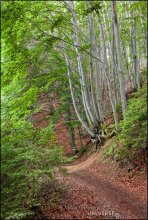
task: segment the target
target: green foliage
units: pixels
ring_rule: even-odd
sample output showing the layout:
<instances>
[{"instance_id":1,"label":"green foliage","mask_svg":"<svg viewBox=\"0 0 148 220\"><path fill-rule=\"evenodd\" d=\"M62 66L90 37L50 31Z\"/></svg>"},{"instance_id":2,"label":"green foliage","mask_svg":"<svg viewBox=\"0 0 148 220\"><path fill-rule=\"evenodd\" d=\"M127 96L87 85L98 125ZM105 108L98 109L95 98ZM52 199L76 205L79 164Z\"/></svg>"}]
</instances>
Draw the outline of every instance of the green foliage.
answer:
<instances>
[{"instance_id":1,"label":"green foliage","mask_svg":"<svg viewBox=\"0 0 148 220\"><path fill-rule=\"evenodd\" d=\"M113 156L115 145L115 144L112 140L112 144L111 142L107 148L105 148L104 153L104 154L106 157L110 157Z\"/></svg>"},{"instance_id":2,"label":"green foliage","mask_svg":"<svg viewBox=\"0 0 148 220\"><path fill-rule=\"evenodd\" d=\"M115 140L113 140L111 145L105 150L105 155L108 156L114 157L116 160L127 159L131 160L133 158L135 154L138 149L146 149L147 145L147 93L147 87L145 84L139 91L132 94L132 98L128 101L128 108L126 112L126 120L120 122L119 125L120 131L117 136Z\"/></svg>"},{"instance_id":3,"label":"green foliage","mask_svg":"<svg viewBox=\"0 0 148 220\"><path fill-rule=\"evenodd\" d=\"M145 148L146 146L146 140L147 128L146 130L147 122L146 124L147 118L147 104L146 106L147 100L147 88L145 84L142 89L141 89L137 92L134 93L133 98L129 100L129 103L128 108L126 114L126 119L125 121L120 123L120 127L122 131L118 136L119 140L124 140L125 143L124 144L125 146L140 147Z\"/></svg>"},{"instance_id":4,"label":"green foliage","mask_svg":"<svg viewBox=\"0 0 148 220\"><path fill-rule=\"evenodd\" d=\"M28 211L34 206L40 203L38 196L42 186L47 182L52 181L52 175L54 171L55 167L59 166L63 161L62 155L63 153L63 149L56 145L55 141L52 137L53 135L51 130L48 130L48 140L50 143L50 147L47 143L47 130L45 129L40 132L31 129L29 123L23 122L25 123L19 121L20 125L20 129L14 130L10 128L11 130L6 129L5 132L2 132L2 164L1 171L2 169L2 195L1 199L2 203L2 218L13 219L19 219L33 213Z\"/></svg>"},{"instance_id":5,"label":"green foliage","mask_svg":"<svg viewBox=\"0 0 148 220\"><path fill-rule=\"evenodd\" d=\"M81 47L79 51L82 52L87 50L90 49L91 45L89 44L88 44L81 46Z\"/></svg>"},{"instance_id":6,"label":"green foliage","mask_svg":"<svg viewBox=\"0 0 148 220\"><path fill-rule=\"evenodd\" d=\"M147 69L145 67L141 72L141 78L143 82L147 82Z\"/></svg>"},{"instance_id":7,"label":"green foliage","mask_svg":"<svg viewBox=\"0 0 148 220\"><path fill-rule=\"evenodd\" d=\"M59 17L56 17L56 21L55 19L54 22L51 27L51 31L52 31L56 28L62 23L63 19L62 15L59 15Z\"/></svg>"},{"instance_id":8,"label":"green foliage","mask_svg":"<svg viewBox=\"0 0 148 220\"><path fill-rule=\"evenodd\" d=\"M28 45L31 39L34 34L27 19L29 6L28 2L7 2L3 4L2 13L3 13L2 20L2 95L2 125L1 129L2 133L2 148L1 153L2 157L1 176L2 183L1 186L1 206L2 210L1 215L1 219L22 219L33 214L32 207L40 205L41 201L39 195L44 185L53 181L53 172L63 161L63 148L57 145L56 139L50 124L47 128L41 129L34 129L32 124L29 121L30 117L36 108L36 102L39 94L46 85L51 76L47 78L47 73L45 76L41 73L48 65L41 62L41 56L44 60L43 52L45 47L40 43L34 48L30 49ZM54 39L50 39L50 45L54 43ZM26 32L26 27L28 28Z\"/></svg>"},{"instance_id":9,"label":"green foliage","mask_svg":"<svg viewBox=\"0 0 148 220\"><path fill-rule=\"evenodd\" d=\"M81 87L79 81L79 77L76 58L75 48L73 44L73 30L70 18L70 11L67 9L66 4L59 1L1 1L2 23L2 79L2 147L2 197L1 201L2 211L2 219L22 219L32 214L31 207L40 205L40 201L39 194L43 185L53 181L53 172L63 163L71 162L76 159L76 156L69 158L63 157L63 148L58 146L53 129L53 124L57 122L61 114L66 115L69 108L71 115L69 118L66 126L74 128L81 124L75 121L75 114L72 107L72 103L68 81L67 70L62 49L61 37L65 42L66 52L70 59L72 71L71 75L78 99L78 103L81 103ZM122 131L119 135L118 138L123 147L119 150L115 152L117 157L125 154L129 146L136 147L144 147L145 143L146 127L145 116L146 108L144 103L146 100L142 89L141 92L136 94L133 100L129 101L129 108L127 111L127 118L125 122L120 124ZM80 46L79 51L83 54L84 66L84 70L87 79L89 70L89 57L86 51L90 49L89 35L88 30L88 13L97 11L102 19L102 8L104 12L109 10L109 2L106 2L107 8L101 1L88 2L88 10L85 10L85 2L77 1L75 3L76 14L78 21L78 32L80 39ZM57 94L62 103L60 107L56 109L49 118L49 126L43 129L35 129L30 121L31 116L37 109L37 104L38 95L42 92L54 93ZM135 11L137 26L137 34L143 39L143 34L146 29L146 18L145 20L146 10L145 3L133 2L130 8L131 12ZM121 21L121 39L125 41L125 47L129 44L130 35L129 32L131 23L130 19L126 19L126 25ZM117 11L124 17L126 10L127 3L122 7L117 7ZM96 45L101 45L98 38L100 30L95 28L96 41ZM106 41L111 36L110 30L106 30ZM95 27L98 26L96 13L94 13L94 19ZM83 107L79 104L78 108L84 118ZM138 16L138 12L137 8L141 9L142 21ZM113 153L114 147L107 152L108 156ZM140 44L145 48L144 40ZM53 195L52 201L58 200ZM144 27L142 31L141 20ZM111 20L109 20L109 26L111 26ZM143 53L142 49L138 52ZM107 128L103 127L104 131Z\"/></svg>"},{"instance_id":10,"label":"green foliage","mask_svg":"<svg viewBox=\"0 0 148 220\"><path fill-rule=\"evenodd\" d=\"M123 119L122 112L122 106L121 101L119 101L116 106L117 116L118 114L118 120L119 120Z\"/></svg>"},{"instance_id":11,"label":"green foliage","mask_svg":"<svg viewBox=\"0 0 148 220\"><path fill-rule=\"evenodd\" d=\"M81 145L80 152L80 158L86 151L87 153L87 148L82 146Z\"/></svg>"},{"instance_id":12,"label":"green foliage","mask_svg":"<svg viewBox=\"0 0 148 220\"><path fill-rule=\"evenodd\" d=\"M84 14L87 15L90 13L92 13L94 11L98 11L102 8L101 3L101 1L96 1L98 2L93 1L95 2L88 2L90 3L89 8L85 10Z\"/></svg>"},{"instance_id":13,"label":"green foliage","mask_svg":"<svg viewBox=\"0 0 148 220\"><path fill-rule=\"evenodd\" d=\"M75 156L68 157L64 157L64 163L70 163L75 161L78 157L77 155L73 155Z\"/></svg>"}]
</instances>

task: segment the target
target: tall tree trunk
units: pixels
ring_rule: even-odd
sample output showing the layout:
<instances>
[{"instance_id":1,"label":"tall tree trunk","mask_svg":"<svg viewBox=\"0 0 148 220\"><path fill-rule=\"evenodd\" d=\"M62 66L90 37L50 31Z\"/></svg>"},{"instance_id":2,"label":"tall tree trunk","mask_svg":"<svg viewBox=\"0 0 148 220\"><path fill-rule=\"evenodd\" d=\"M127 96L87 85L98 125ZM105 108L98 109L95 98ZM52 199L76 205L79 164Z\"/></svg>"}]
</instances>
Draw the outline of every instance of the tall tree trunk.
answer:
<instances>
[{"instance_id":1,"label":"tall tree trunk","mask_svg":"<svg viewBox=\"0 0 148 220\"><path fill-rule=\"evenodd\" d=\"M91 82L92 99L95 111L98 121L103 121L103 113L101 108L100 97L99 79L99 72L98 74L99 69L97 69L97 65L96 61L95 59L95 63L92 56L90 56L90 76ZM89 31L90 35L90 43L91 45L90 50L90 54L91 54L95 57L97 57L97 49L95 41L94 21L94 18L93 13L89 13L88 16ZM86 4L86 5L88 9L87 1Z\"/></svg>"},{"instance_id":2,"label":"tall tree trunk","mask_svg":"<svg viewBox=\"0 0 148 220\"><path fill-rule=\"evenodd\" d=\"M72 82L69 66L69 62L68 57L65 51L65 58L67 66L67 73L69 80L70 90L73 103L74 108L77 116L79 120L84 127L87 131L92 137L95 136L93 132L89 129L88 125L85 123L80 114L78 110L78 105L77 107L76 99L74 91L74 88L72 84Z\"/></svg>"},{"instance_id":3,"label":"tall tree trunk","mask_svg":"<svg viewBox=\"0 0 148 220\"><path fill-rule=\"evenodd\" d=\"M74 34L75 48L77 56L79 71L81 78L81 84L83 100L84 103L85 101L86 103L86 107L85 104L83 103L85 111L89 111L88 112L89 114L94 126L98 126L98 121L96 116L92 110L94 107L95 106L91 106L90 98L90 94L89 94L86 80L84 72L82 57L82 54L80 52L80 43L78 34L77 21L76 16L74 10L74 5L73 1L69 1L68 4L71 12L72 18L73 27L74 31ZM86 110L85 107L88 109Z\"/></svg>"},{"instance_id":4,"label":"tall tree trunk","mask_svg":"<svg viewBox=\"0 0 148 220\"><path fill-rule=\"evenodd\" d=\"M114 118L116 129L118 129L118 125L117 127L118 121L117 114L114 101L112 95L112 91L110 81L108 73L109 74L108 60L107 59L106 47L104 35L104 31L102 23L100 17L99 13L97 10L99 25L100 23L100 28L101 38L103 46L103 60L105 75L107 82L109 96L111 104L114 117Z\"/></svg>"},{"instance_id":5,"label":"tall tree trunk","mask_svg":"<svg viewBox=\"0 0 148 220\"><path fill-rule=\"evenodd\" d=\"M127 56L126 48L124 42L122 42L123 48L123 53L126 65L126 67L127 75L133 89L134 89L134 86L132 77L130 73L128 61Z\"/></svg>"},{"instance_id":6,"label":"tall tree trunk","mask_svg":"<svg viewBox=\"0 0 148 220\"><path fill-rule=\"evenodd\" d=\"M122 63L122 58L121 47L119 31L118 23L117 18L115 6L116 6L116 2L114 1L112 1L112 15L114 27L115 39L117 54L118 70L119 77L120 91L122 107L123 117L125 120L125 114L127 106L126 96L125 91L125 82L123 74Z\"/></svg>"},{"instance_id":7,"label":"tall tree trunk","mask_svg":"<svg viewBox=\"0 0 148 220\"><path fill-rule=\"evenodd\" d=\"M95 110L95 114L96 114L98 120L99 120L99 116L98 111L95 100L96 97L94 83L94 64L92 56L88 57L90 58L90 76L91 92L91 96L93 105ZM93 25L93 19L92 14L89 14L88 17L89 28L90 38L91 47L90 48L90 54L93 54L94 46L94 40Z\"/></svg>"},{"instance_id":8,"label":"tall tree trunk","mask_svg":"<svg viewBox=\"0 0 148 220\"><path fill-rule=\"evenodd\" d=\"M102 87L101 82L101 73L102 71L99 63L97 62L95 62L95 77L96 93L96 100L99 113L100 118L100 122L103 122L104 120L104 116L102 107L103 103L101 87ZM96 57L98 57L99 59L98 50L99 50L101 49L97 48L96 49ZM100 71L100 75L99 73Z\"/></svg>"},{"instance_id":9,"label":"tall tree trunk","mask_svg":"<svg viewBox=\"0 0 148 220\"><path fill-rule=\"evenodd\" d=\"M134 18L133 34L132 36L133 38L133 53L134 65L135 73L136 85L137 89L140 89L140 76L139 65L138 60L137 49L136 34L136 22Z\"/></svg>"},{"instance_id":10,"label":"tall tree trunk","mask_svg":"<svg viewBox=\"0 0 148 220\"><path fill-rule=\"evenodd\" d=\"M117 70L116 66L117 66L116 60L117 62L116 58L116 54L115 39L114 33L114 29L112 26L112 46L111 44L112 52L112 68L113 82L114 88L115 102L115 106L117 106L118 100L119 99L118 92L118 84L117 73L116 68Z\"/></svg>"}]
</instances>

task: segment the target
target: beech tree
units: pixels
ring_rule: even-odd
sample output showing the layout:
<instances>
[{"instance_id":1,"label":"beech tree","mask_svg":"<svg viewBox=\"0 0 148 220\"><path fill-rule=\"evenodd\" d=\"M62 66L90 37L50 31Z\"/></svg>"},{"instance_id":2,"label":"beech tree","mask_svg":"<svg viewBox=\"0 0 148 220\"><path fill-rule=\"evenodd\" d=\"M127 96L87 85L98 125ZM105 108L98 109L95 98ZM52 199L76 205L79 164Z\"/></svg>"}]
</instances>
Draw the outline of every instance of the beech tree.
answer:
<instances>
[{"instance_id":1,"label":"beech tree","mask_svg":"<svg viewBox=\"0 0 148 220\"><path fill-rule=\"evenodd\" d=\"M57 120L64 115L71 145L73 152L76 152L78 147L75 140L75 130L80 134L81 144L83 146L82 137L86 132L93 142L99 145L103 141L118 131L120 120L125 117L128 110L127 99L129 92L139 90L142 83L141 76L142 68L146 67L147 51L146 43L147 39L146 1L117 2L103 1L1 1L2 50L2 155L3 159L2 174L3 190L2 195L3 201L3 214L2 218L23 218L32 213L30 207L35 206L38 200L38 194L41 186L40 177L43 181L43 176L47 174L48 178L51 182L56 162L59 166L65 159L63 155L61 146L58 146L54 131ZM40 111L40 106L37 106L37 101L41 93L46 93L50 97L53 93L58 96L61 104L59 108L53 110L53 115L49 116L49 125L43 129L34 129L33 124L30 120L32 113ZM114 120L111 130L108 127L108 120ZM50 161L46 156L50 154ZM18 195L15 189L18 187ZM28 196L31 195L32 199Z\"/></svg>"},{"instance_id":2,"label":"beech tree","mask_svg":"<svg viewBox=\"0 0 148 220\"><path fill-rule=\"evenodd\" d=\"M125 117L126 105L127 107L125 92L125 84L123 75L122 58L121 47L120 38L118 22L116 13L115 4L117 2L113 1L112 4L112 9L113 19L114 29L115 39L117 55L118 69L119 78L120 88L121 101L122 105L123 116Z\"/></svg>"}]
</instances>

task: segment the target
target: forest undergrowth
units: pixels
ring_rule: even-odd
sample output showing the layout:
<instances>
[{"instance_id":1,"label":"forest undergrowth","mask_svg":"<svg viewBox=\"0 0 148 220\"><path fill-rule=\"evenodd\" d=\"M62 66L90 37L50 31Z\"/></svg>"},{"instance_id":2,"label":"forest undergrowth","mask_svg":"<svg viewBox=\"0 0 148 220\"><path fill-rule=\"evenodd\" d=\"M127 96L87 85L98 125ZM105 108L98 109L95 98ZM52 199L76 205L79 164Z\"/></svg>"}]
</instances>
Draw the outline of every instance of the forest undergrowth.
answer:
<instances>
[{"instance_id":1,"label":"forest undergrowth","mask_svg":"<svg viewBox=\"0 0 148 220\"><path fill-rule=\"evenodd\" d=\"M146 156L147 114L147 91L146 84L147 80L145 67L147 59L147 2L142 1L32 1L1 1L1 44L2 50L1 59L1 146L1 219L9 220L14 219L40 218L42 203L56 204L67 192L64 185L56 181L55 173L66 173L62 166L78 164L96 153L98 156L107 140L111 140L111 144L104 149L104 157L112 160L120 166L126 168L129 173L136 169L140 172L145 172ZM93 179L95 183L101 179L96 180L91 176L86 177L80 172L80 181ZM105 196L107 189L111 192L111 188L106 187L103 198L110 198ZM88 183L88 185L93 184L93 180ZM142 208L140 212L144 216Z\"/></svg>"}]
</instances>

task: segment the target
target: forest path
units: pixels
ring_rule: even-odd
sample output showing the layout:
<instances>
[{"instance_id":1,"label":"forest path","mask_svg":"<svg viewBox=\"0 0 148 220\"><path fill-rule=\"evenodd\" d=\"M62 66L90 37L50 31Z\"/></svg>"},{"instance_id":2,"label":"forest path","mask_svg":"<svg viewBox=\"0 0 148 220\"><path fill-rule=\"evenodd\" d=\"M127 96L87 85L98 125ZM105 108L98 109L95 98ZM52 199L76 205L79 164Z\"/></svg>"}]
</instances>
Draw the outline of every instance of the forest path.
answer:
<instances>
[{"instance_id":1,"label":"forest path","mask_svg":"<svg viewBox=\"0 0 148 220\"><path fill-rule=\"evenodd\" d=\"M92 219L96 216L105 219L137 219L147 219L147 215L146 210L147 210L146 203L142 203L137 196L133 195L127 190L120 187L110 182L110 180L107 181L99 177L93 173L87 170L78 170L71 173L69 178L74 182L77 182L79 188L79 185L83 185L89 189L92 190L96 201L96 206L91 206L90 205L88 214L92 215Z\"/></svg>"},{"instance_id":2,"label":"forest path","mask_svg":"<svg viewBox=\"0 0 148 220\"><path fill-rule=\"evenodd\" d=\"M147 219L147 211L146 188L146 179L144 175L139 176L133 176L124 171L119 168L115 162L111 161L106 162L102 161L102 151L94 153L90 156L84 161L78 164L72 165L66 165L65 167L70 175L64 177L60 175L59 180L67 186L69 190L66 193L64 197L60 202L54 209L46 210L49 214L51 219Z\"/></svg>"}]
</instances>

